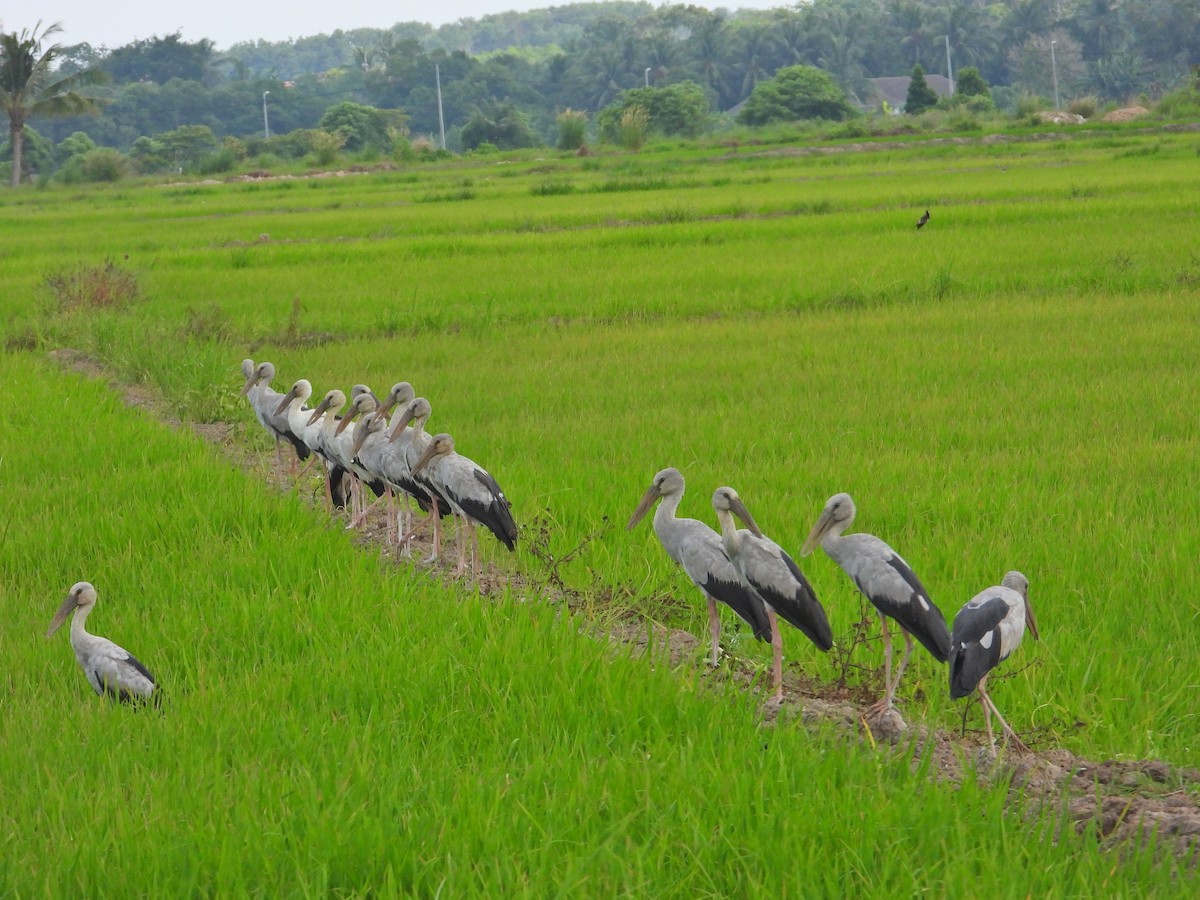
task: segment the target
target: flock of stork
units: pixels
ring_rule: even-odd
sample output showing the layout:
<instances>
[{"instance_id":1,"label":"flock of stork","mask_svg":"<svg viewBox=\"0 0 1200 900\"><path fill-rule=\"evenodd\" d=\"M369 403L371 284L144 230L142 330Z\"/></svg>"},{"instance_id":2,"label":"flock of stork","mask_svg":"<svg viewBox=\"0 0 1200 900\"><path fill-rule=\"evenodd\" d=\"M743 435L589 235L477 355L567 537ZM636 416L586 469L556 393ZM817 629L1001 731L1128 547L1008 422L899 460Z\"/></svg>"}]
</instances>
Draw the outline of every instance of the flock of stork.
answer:
<instances>
[{"instance_id":1,"label":"flock of stork","mask_svg":"<svg viewBox=\"0 0 1200 900\"><path fill-rule=\"evenodd\" d=\"M473 575L478 575L478 524L489 529L511 552L519 536L508 500L493 477L471 460L456 453L450 434L427 435L424 430L432 408L406 381L395 384L382 401L365 385L355 385L348 401L342 390L330 390L313 410L303 405L313 394L309 381L300 378L284 395L270 388L275 366L246 359L242 365L245 394L260 424L275 439L277 461L283 442L295 449L295 462L319 458L325 467L325 494L330 510L350 505L351 527L359 525L367 516L364 485L387 503L388 537L409 553L413 536L429 523L433 529L432 562L440 555L440 518L452 514L460 520L456 576L464 572L469 538ZM840 566L879 613L884 647L884 695L867 713L879 717L894 710L895 693L912 652L914 636L939 662L949 662L950 696L956 700L977 690L993 749L992 713L1019 751L1027 750L985 691L989 672L1019 646L1027 626L1035 639L1039 638L1024 574L1013 571L962 606L951 629L911 568L885 541L866 533L843 534L855 518L855 505L847 493L830 497L801 549L804 558L818 545ZM833 648L833 632L814 590L790 555L764 535L734 488L718 487L711 499L721 533L699 521L676 515L686 486L677 468L659 471L626 526L631 530L660 499L652 524L662 546L706 597L710 621L712 665L718 664L720 624L717 602L724 603L750 625L756 638L773 644L773 700L782 699L782 642L779 618L797 628L823 652ZM73 612L70 643L94 691L121 700L157 699L155 679L137 659L113 642L87 632L84 625L98 597L91 583L74 584L46 633L52 636ZM897 623L906 647L893 676L889 619ZM413 526L410 498L428 515ZM398 514L392 502L397 493L406 501Z\"/></svg>"}]
</instances>

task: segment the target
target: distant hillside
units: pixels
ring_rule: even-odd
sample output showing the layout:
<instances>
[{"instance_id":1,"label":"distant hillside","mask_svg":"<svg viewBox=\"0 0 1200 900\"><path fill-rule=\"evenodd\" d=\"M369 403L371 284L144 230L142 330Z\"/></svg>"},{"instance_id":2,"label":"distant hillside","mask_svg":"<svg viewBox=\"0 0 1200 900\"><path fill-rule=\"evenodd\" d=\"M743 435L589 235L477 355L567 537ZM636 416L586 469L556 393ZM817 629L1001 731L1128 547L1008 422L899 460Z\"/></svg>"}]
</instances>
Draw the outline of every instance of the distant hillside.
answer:
<instances>
[{"instance_id":1,"label":"distant hillside","mask_svg":"<svg viewBox=\"0 0 1200 900\"><path fill-rule=\"evenodd\" d=\"M564 46L582 37L590 25L605 17L631 23L650 15L656 9L653 3L631 0L609 0L605 2L576 3L523 12L511 11L458 21L435 28L429 24L412 21L398 23L388 28L362 28L277 42L259 41L237 43L227 49L224 54L237 60L249 74L289 79L350 64L357 50L362 63L371 49L408 40L417 40L424 50L462 51L474 55L522 47Z\"/></svg>"}]
</instances>

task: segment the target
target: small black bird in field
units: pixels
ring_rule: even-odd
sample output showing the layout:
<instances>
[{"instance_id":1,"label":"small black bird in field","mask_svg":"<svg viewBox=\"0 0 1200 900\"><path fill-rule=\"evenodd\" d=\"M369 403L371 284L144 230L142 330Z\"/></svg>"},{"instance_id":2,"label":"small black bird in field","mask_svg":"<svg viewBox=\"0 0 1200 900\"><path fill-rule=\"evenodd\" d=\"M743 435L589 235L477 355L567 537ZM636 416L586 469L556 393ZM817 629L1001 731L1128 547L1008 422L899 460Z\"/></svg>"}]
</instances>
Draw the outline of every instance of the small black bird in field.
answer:
<instances>
[{"instance_id":1,"label":"small black bird in field","mask_svg":"<svg viewBox=\"0 0 1200 900\"><path fill-rule=\"evenodd\" d=\"M930 217L930 213L928 208L924 213L918 220L916 224L916 228L920 229L929 221Z\"/></svg>"}]
</instances>

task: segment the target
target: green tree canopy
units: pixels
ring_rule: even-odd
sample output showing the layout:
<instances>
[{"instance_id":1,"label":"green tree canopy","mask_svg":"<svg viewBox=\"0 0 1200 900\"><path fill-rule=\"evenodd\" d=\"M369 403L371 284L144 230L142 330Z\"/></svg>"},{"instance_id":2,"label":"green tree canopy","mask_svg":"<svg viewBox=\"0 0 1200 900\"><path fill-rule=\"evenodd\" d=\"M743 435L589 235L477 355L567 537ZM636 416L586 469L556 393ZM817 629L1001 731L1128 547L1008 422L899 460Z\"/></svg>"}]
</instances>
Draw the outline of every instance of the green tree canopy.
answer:
<instances>
[{"instance_id":1,"label":"green tree canopy","mask_svg":"<svg viewBox=\"0 0 1200 900\"><path fill-rule=\"evenodd\" d=\"M777 122L817 118L831 120L842 120L854 115L854 110L847 101L845 94L828 73L811 66L789 66L778 71L775 77L758 85L750 95L738 116L738 122L750 125L761 125Z\"/></svg>"},{"instance_id":2,"label":"green tree canopy","mask_svg":"<svg viewBox=\"0 0 1200 900\"><path fill-rule=\"evenodd\" d=\"M599 130L606 140L616 141L622 117L628 108L641 106L648 113L648 128L663 135L693 137L702 133L708 125L711 117L707 95L701 86L691 81L685 81L663 87L644 87L627 90L621 93L614 103L602 109L597 118Z\"/></svg>"},{"instance_id":3,"label":"green tree canopy","mask_svg":"<svg viewBox=\"0 0 1200 900\"><path fill-rule=\"evenodd\" d=\"M959 71L955 86L955 94L967 96L979 96L990 97L990 87L976 67L964 67Z\"/></svg>"},{"instance_id":4,"label":"green tree canopy","mask_svg":"<svg viewBox=\"0 0 1200 900\"><path fill-rule=\"evenodd\" d=\"M39 23L32 31L24 30L20 33L0 33L0 106L8 116L12 159L12 187L18 186L22 175L22 156L25 124L28 119L41 116L58 117L94 114L100 110L98 100L79 94L76 89L100 80L98 73L84 72L63 76L54 71L53 62L62 48L57 43L43 49L44 39L63 30L60 23L54 23L38 34Z\"/></svg>"},{"instance_id":5,"label":"green tree canopy","mask_svg":"<svg viewBox=\"0 0 1200 900\"><path fill-rule=\"evenodd\" d=\"M462 145L466 149L473 149L486 142L502 149L538 146L541 142L524 113L509 101L494 101L482 104L473 110L461 132Z\"/></svg>"},{"instance_id":6,"label":"green tree canopy","mask_svg":"<svg viewBox=\"0 0 1200 900\"><path fill-rule=\"evenodd\" d=\"M400 125L403 117L399 114L390 115L374 107L347 101L329 107L319 121L319 128L340 135L344 138L344 149L353 152L372 146L384 150L389 148L391 142L387 132L390 124Z\"/></svg>"},{"instance_id":7,"label":"green tree canopy","mask_svg":"<svg viewBox=\"0 0 1200 900\"><path fill-rule=\"evenodd\" d=\"M923 68L920 64L916 64L913 69L907 93L904 112L908 114L918 114L935 106L939 100L935 91L928 85Z\"/></svg>"}]
</instances>

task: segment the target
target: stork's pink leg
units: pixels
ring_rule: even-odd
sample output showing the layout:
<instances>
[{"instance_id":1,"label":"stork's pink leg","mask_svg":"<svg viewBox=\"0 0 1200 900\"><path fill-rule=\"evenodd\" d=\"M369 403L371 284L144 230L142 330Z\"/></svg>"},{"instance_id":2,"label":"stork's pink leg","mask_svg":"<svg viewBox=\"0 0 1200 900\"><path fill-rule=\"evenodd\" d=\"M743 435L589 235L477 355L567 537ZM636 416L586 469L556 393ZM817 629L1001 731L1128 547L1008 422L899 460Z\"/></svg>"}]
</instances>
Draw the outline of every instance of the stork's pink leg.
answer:
<instances>
[{"instance_id":1,"label":"stork's pink leg","mask_svg":"<svg viewBox=\"0 0 1200 900\"><path fill-rule=\"evenodd\" d=\"M708 597L708 605L709 621L711 640L711 650L710 663L714 668L718 665L719 655L720 619L715 599Z\"/></svg>"},{"instance_id":2,"label":"stork's pink leg","mask_svg":"<svg viewBox=\"0 0 1200 900\"><path fill-rule=\"evenodd\" d=\"M767 615L771 629L771 640L773 655L772 681L774 689L772 699L777 702L781 701L783 696L782 677L782 637L778 622L777 615L771 607L767 606Z\"/></svg>"}]
</instances>

